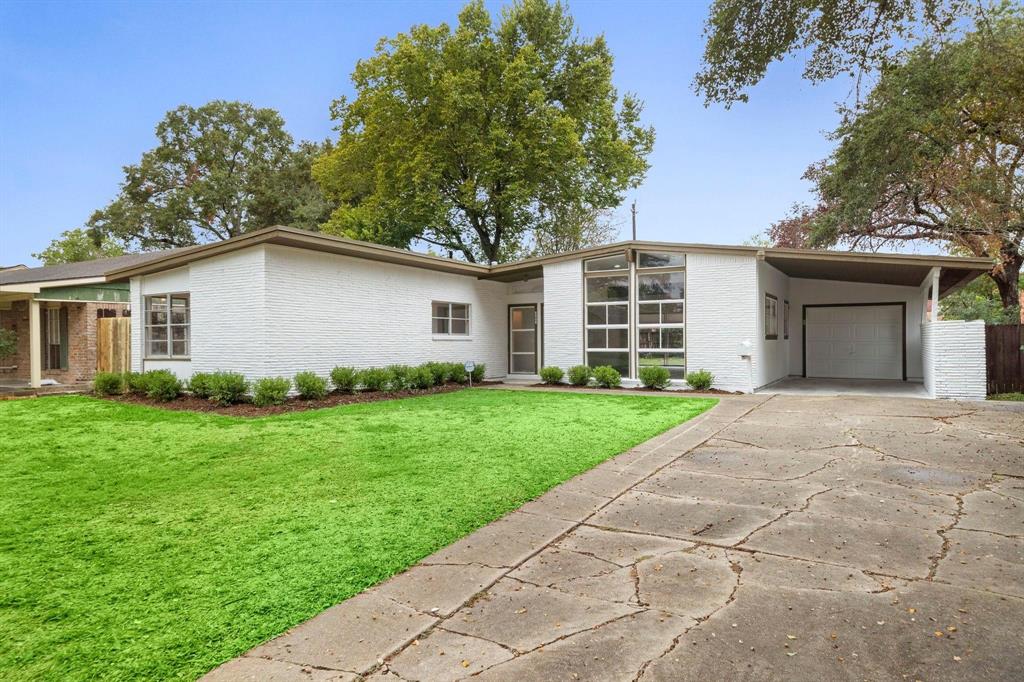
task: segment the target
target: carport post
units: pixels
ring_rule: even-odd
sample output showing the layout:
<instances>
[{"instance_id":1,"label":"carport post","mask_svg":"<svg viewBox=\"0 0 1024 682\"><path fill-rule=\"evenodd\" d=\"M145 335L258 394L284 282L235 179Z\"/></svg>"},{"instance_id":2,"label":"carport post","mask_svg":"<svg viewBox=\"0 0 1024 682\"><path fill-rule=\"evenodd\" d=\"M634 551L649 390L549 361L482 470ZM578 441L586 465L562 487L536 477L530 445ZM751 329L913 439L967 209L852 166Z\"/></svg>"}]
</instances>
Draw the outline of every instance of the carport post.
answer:
<instances>
[{"instance_id":1,"label":"carport post","mask_svg":"<svg viewBox=\"0 0 1024 682\"><path fill-rule=\"evenodd\" d=\"M935 321L938 320L938 313L940 277L940 267L933 267L931 271L931 321Z\"/></svg>"},{"instance_id":2,"label":"carport post","mask_svg":"<svg viewBox=\"0 0 1024 682\"><path fill-rule=\"evenodd\" d=\"M33 297L29 302L29 348L30 386L34 388L40 387L41 383L41 339L40 302Z\"/></svg>"}]
</instances>

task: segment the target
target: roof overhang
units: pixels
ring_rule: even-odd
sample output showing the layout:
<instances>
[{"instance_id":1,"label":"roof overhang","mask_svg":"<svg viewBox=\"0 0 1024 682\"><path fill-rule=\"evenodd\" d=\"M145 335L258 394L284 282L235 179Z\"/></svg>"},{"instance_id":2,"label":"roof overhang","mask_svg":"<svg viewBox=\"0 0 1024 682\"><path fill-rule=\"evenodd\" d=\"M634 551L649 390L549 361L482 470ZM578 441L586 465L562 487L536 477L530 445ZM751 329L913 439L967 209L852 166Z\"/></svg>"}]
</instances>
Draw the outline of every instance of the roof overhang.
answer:
<instances>
[{"instance_id":1,"label":"roof overhang","mask_svg":"<svg viewBox=\"0 0 1024 682\"><path fill-rule=\"evenodd\" d=\"M163 258L158 258L136 266L115 270L107 274L107 281L120 281L133 277L176 268L194 261L221 255L258 245L277 245L355 257L394 264L413 266L448 273L476 276L484 275L490 270L487 266L444 258L376 244L282 226L276 226L223 241L176 251Z\"/></svg>"}]
</instances>

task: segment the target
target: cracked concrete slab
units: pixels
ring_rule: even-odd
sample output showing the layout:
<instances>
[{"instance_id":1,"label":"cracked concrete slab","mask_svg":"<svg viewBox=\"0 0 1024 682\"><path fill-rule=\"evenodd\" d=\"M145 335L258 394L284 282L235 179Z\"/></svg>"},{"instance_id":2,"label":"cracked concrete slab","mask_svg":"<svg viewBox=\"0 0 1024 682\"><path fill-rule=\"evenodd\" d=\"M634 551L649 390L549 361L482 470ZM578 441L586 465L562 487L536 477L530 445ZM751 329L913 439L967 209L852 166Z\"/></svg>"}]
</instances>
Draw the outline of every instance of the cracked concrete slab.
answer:
<instances>
[{"instance_id":1,"label":"cracked concrete slab","mask_svg":"<svg viewBox=\"0 0 1024 682\"><path fill-rule=\"evenodd\" d=\"M534 586L504 578L478 599L445 622L445 629L485 639L522 652L528 651L579 631L593 628L616 618L635 612L635 608L622 604L573 596L553 589Z\"/></svg>"},{"instance_id":2,"label":"cracked concrete slab","mask_svg":"<svg viewBox=\"0 0 1024 682\"><path fill-rule=\"evenodd\" d=\"M592 469L510 515L431 555L417 566L214 671L213 679L350 679L355 672L379 682L476 678L504 680L912 679L1016 679L1024 664L1024 478L1006 475L1024 468L1024 447L1018 447L1024 414L985 404L856 397L724 397L716 409Z\"/></svg>"},{"instance_id":3,"label":"cracked concrete slab","mask_svg":"<svg viewBox=\"0 0 1024 682\"><path fill-rule=\"evenodd\" d=\"M686 540L702 540L731 544L739 541L752 531L778 516L778 510L760 507L728 504L716 502L702 502L663 496L641 491L629 491L589 519L588 524L596 526L650 534Z\"/></svg>"},{"instance_id":4,"label":"cracked concrete slab","mask_svg":"<svg viewBox=\"0 0 1024 682\"><path fill-rule=\"evenodd\" d=\"M414 642L388 662L388 668L404 680L428 680L432 682L447 682L462 679L510 659L515 655L511 650L485 640L439 629L435 629L427 636Z\"/></svg>"}]
</instances>

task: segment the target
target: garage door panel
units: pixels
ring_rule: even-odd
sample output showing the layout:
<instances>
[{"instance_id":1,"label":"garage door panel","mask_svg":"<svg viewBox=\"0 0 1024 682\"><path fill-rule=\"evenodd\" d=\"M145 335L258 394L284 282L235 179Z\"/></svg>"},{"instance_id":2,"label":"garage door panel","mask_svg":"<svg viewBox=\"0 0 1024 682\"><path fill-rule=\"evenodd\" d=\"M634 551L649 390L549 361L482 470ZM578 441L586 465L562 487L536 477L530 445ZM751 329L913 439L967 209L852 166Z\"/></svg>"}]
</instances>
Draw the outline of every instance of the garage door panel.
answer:
<instances>
[{"instance_id":1,"label":"garage door panel","mask_svg":"<svg viewBox=\"0 0 1024 682\"><path fill-rule=\"evenodd\" d=\"M807 307L805 317L806 328L805 352L807 377L884 379L903 379L902 352L902 306L865 305L819 308Z\"/></svg>"}]
</instances>

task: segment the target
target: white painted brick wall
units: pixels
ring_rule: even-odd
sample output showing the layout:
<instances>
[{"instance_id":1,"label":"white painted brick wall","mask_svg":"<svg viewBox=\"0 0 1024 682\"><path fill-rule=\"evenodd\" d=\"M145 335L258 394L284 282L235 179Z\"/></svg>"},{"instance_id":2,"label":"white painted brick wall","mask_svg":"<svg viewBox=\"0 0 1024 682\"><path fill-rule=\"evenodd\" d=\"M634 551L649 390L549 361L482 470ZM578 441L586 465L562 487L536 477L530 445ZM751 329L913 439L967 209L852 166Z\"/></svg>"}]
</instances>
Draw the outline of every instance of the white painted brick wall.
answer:
<instances>
[{"instance_id":1,"label":"white painted brick wall","mask_svg":"<svg viewBox=\"0 0 1024 682\"><path fill-rule=\"evenodd\" d=\"M487 377L505 376L507 365L507 284L416 268L279 246L266 246L266 344L261 353L267 359L261 375L290 377L300 371L308 370L326 376L332 367L342 365L360 368L398 363L414 365L431 360L486 363ZM467 338L433 336L431 321L431 304L433 300L471 304L471 335Z\"/></svg>"},{"instance_id":2,"label":"white painted brick wall","mask_svg":"<svg viewBox=\"0 0 1024 682\"><path fill-rule=\"evenodd\" d=\"M982 400L986 397L986 368L984 323L980 320L970 321L947 320L923 323L921 327L925 387L933 397L945 399Z\"/></svg>"},{"instance_id":3,"label":"white painted brick wall","mask_svg":"<svg viewBox=\"0 0 1024 682\"><path fill-rule=\"evenodd\" d=\"M544 365L557 366L565 370L572 366L583 364L583 313L584 305L582 260L571 260L545 265L543 290L544 300Z\"/></svg>"},{"instance_id":4,"label":"white painted brick wall","mask_svg":"<svg viewBox=\"0 0 1024 682\"><path fill-rule=\"evenodd\" d=\"M688 254L687 262L687 371L707 369L715 375L715 387L727 390L749 391L751 387L751 372L757 373L757 322L758 318L757 293L758 284L755 258L751 256L700 254ZM750 339L755 351L754 366L738 354L738 343Z\"/></svg>"}]
</instances>

